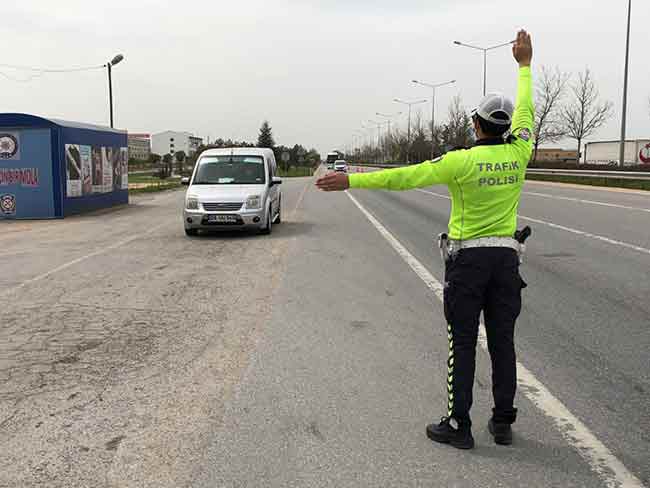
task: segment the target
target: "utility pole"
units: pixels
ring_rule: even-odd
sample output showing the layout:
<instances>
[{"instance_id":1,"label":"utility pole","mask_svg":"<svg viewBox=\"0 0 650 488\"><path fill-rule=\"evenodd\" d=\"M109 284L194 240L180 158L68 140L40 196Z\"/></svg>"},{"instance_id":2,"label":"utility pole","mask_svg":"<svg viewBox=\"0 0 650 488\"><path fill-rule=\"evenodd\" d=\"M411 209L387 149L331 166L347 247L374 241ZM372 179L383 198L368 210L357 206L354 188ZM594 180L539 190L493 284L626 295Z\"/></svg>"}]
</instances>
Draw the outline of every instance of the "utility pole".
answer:
<instances>
[{"instance_id":1,"label":"utility pole","mask_svg":"<svg viewBox=\"0 0 650 488\"><path fill-rule=\"evenodd\" d=\"M627 33L625 62L624 85L623 97L622 116L620 151L619 166L623 167L625 163L626 130L628 88L629 74L630 41L631 23L631 18L632 0L629 0L628 5Z\"/></svg>"}]
</instances>

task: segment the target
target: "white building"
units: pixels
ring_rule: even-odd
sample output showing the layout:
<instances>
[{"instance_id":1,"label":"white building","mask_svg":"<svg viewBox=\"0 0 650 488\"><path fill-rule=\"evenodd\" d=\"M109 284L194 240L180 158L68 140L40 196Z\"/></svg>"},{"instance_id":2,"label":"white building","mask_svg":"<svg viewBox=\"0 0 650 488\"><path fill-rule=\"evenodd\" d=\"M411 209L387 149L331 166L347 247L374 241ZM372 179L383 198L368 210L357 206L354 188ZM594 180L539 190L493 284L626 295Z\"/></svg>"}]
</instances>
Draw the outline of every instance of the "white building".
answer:
<instances>
[{"instance_id":1,"label":"white building","mask_svg":"<svg viewBox=\"0 0 650 488\"><path fill-rule=\"evenodd\" d=\"M182 151L189 156L194 154L202 143L202 138L196 137L188 132L167 131L151 135L151 149L153 153L162 156L166 154L173 154L177 152Z\"/></svg>"},{"instance_id":2,"label":"white building","mask_svg":"<svg viewBox=\"0 0 650 488\"><path fill-rule=\"evenodd\" d=\"M151 138L150 134L138 133L128 133L128 144L129 158L144 161L148 160L151 153Z\"/></svg>"}]
</instances>

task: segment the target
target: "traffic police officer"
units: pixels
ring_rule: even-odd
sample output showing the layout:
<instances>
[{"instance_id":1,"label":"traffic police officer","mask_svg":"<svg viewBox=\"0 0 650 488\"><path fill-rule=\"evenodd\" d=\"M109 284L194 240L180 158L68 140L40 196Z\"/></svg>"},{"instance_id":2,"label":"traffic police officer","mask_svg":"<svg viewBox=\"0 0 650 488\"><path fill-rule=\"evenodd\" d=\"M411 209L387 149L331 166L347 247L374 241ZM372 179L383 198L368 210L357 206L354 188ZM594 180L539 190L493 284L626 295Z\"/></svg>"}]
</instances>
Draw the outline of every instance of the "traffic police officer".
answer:
<instances>
[{"instance_id":1,"label":"traffic police officer","mask_svg":"<svg viewBox=\"0 0 650 488\"><path fill-rule=\"evenodd\" d=\"M324 191L341 191L350 188L369 189L406 190L440 184L447 184L452 200L452 208L449 226L450 252L445 264L444 310L448 326L449 353L448 364L448 410L440 423L429 425L426 430L431 440L467 450L474 446L470 415L475 368L475 356L480 314L483 310L492 368L494 407L488 427L497 444L512 444L511 424L516 420L517 410L514 406L516 386L516 364L514 342L514 327L521 310L521 290L526 286L519 274L519 243L514 239L517 222L517 212L526 169L532 153L533 141L534 110L531 68L532 44L530 35L522 29L513 45L513 54L519 65L518 97L516 107L502 95L487 95L472 115L478 141L471 149L451 151L441 158L416 165L364 174L331 174L317 180L317 186Z\"/></svg>"}]
</instances>

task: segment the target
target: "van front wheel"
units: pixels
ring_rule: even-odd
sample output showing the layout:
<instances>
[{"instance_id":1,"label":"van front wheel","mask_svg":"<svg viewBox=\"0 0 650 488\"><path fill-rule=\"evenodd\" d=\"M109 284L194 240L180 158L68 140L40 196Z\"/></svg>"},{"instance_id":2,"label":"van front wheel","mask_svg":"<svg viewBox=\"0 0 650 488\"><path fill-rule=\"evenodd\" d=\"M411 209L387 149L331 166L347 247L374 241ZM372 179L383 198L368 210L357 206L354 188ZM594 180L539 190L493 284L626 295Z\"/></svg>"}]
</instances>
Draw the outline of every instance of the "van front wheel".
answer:
<instances>
[{"instance_id":1,"label":"van front wheel","mask_svg":"<svg viewBox=\"0 0 650 488\"><path fill-rule=\"evenodd\" d=\"M260 229L260 234L268 235L272 233L272 222L271 207L268 208L266 222L266 226Z\"/></svg>"},{"instance_id":2,"label":"van front wheel","mask_svg":"<svg viewBox=\"0 0 650 488\"><path fill-rule=\"evenodd\" d=\"M275 222L276 224L280 224L282 221L281 212L282 214L282 202L280 197L278 204L278 211Z\"/></svg>"}]
</instances>

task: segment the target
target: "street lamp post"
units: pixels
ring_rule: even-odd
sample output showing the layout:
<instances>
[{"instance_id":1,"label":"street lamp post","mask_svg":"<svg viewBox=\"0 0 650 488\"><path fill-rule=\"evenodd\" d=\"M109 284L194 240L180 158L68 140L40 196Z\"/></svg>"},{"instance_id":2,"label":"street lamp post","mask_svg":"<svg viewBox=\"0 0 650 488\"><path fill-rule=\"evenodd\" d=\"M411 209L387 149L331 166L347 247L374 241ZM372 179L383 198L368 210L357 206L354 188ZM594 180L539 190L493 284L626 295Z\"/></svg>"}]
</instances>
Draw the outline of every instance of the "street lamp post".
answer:
<instances>
[{"instance_id":1,"label":"street lamp post","mask_svg":"<svg viewBox=\"0 0 650 488\"><path fill-rule=\"evenodd\" d=\"M362 123L361 128L362 139L363 138L362 144L364 144L368 147L371 147L372 144L368 131L373 128L367 126Z\"/></svg>"},{"instance_id":2,"label":"street lamp post","mask_svg":"<svg viewBox=\"0 0 650 488\"><path fill-rule=\"evenodd\" d=\"M364 135L364 131L357 130L353 132L353 143L354 147L353 148L354 158L357 159L357 154L361 154L362 144L362 139Z\"/></svg>"},{"instance_id":3,"label":"street lamp post","mask_svg":"<svg viewBox=\"0 0 650 488\"><path fill-rule=\"evenodd\" d=\"M108 73L109 95L110 120L110 127L112 128L114 127L113 104L112 81L112 67L116 65L124 59L124 55L118 54L110 61L106 65Z\"/></svg>"},{"instance_id":4,"label":"street lamp post","mask_svg":"<svg viewBox=\"0 0 650 488\"><path fill-rule=\"evenodd\" d=\"M385 114L378 112L375 114L378 116L386 119L388 131L387 129L387 136L390 137L391 135L391 127L392 119L393 119L403 114L401 113L403 112L398 112L394 114ZM393 156L389 154L389 158ZM386 142L384 146L387 146Z\"/></svg>"},{"instance_id":5,"label":"street lamp post","mask_svg":"<svg viewBox=\"0 0 650 488\"><path fill-rule=\"evenodd\" d=\"M473 49L478 50L483 52L483 96L487 95L487 53L492 50L514 44L515 41L513 41L485 48L472 45L464 43L458 41L454 41L454 44L459 46L466 47Z\"/></svg>"},{"instance_id":6,"label":"street lamp post","mask_svg":"<svg viewBox=\"0 0 650 488\"><path fill-rule=\"evenodd\" d=\"M623 98L622 115L621 137L620 148L620 154L619 163L620 167L623 167L625 162L625 151L627 108L628 87L629 71L630 45L631 19L632 0L629 0L628 7L627 32L626 47L625 65Z\"/></svg>"},{"instance_id":7,"label":"street lamp post","mask_svg":"<svg viewBox=\"0 0 650 488\"><path fill-rule=\"evenodd\" d=\"M373 120L368 120L368 122L372 124L374 129L375 125L377 129L377 144L378 150L382 159L384 159L384 155L382 150L381 147L381 127L387 124Z\"/></svg>"},{"instance_id":8,"label":"street lamp post","mask_svg":"<svg viewBox=\"0 0 650 488\"><path fill-rule=\"evenodd\" d=\"M434 138L435 134L435 118L436 96L436 89L445 86L453 84L457 81L453 80L443 83L433 84L416 80L412 80L413 83L419 85L433 89L432 90L432 106L431 129L431 136L432 140L431 147L431 158L434 159L435 155L435 142Z\"/></svg>"},{"instance_id":9,"label":"street lamp post","mask_svg":"<svg viewBox=\"0 0 650 488\"><path fill-rule=\"evenodd\" d=\"M388 135L392 134L391 133L391 123L393 118L397 117L402 114L402 112L398 112L394 114L385 114L377 112L376 115L386 119L386 120L388 127Z\"/></svg>"},{"instance_id":10,"label":"street lamp post","mask_svg":"<svg viewBox=\"0 0 650 488\"><path fill-rule=\"evenodd\" d=\"M410 155L411 133L411 120L412 106L428 102L426 99L409 102L404 101L396 98L394 102L409 106L408 107L408 118L407 141L407 163L410 163Z\"/></svg>"}]
</instances>

